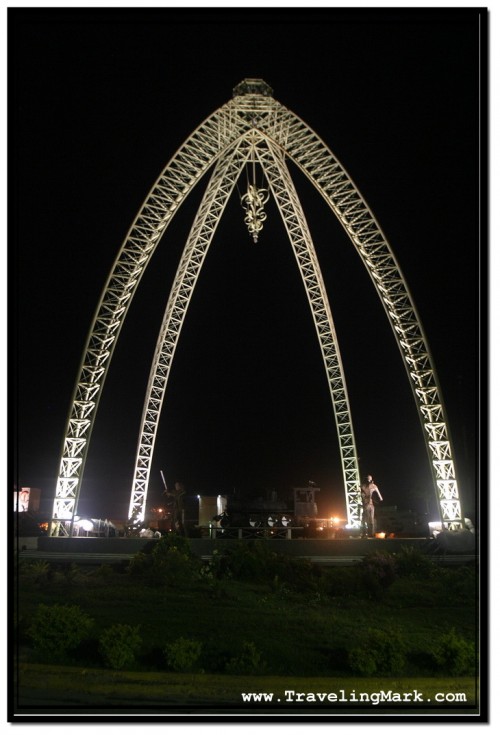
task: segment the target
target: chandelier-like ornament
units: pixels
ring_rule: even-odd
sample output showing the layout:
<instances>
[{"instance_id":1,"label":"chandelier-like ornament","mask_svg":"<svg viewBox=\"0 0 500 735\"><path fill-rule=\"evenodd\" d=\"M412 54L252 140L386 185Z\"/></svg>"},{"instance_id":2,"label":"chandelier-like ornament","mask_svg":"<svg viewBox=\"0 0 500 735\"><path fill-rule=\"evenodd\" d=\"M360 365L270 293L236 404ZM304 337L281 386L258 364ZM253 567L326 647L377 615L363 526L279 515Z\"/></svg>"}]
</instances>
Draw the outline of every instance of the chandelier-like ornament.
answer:
<instances>
[{"instance_id":1,"label":"chandelier-like ornament","mask_svg":"<svg viewBox=\"0 0 500 735\"><path fill-rule=\"evenodd\" d=\"M241 198L241 203L246 212L244 220L251 235L255 243L257 242L259 233L263 228L263 224L267 216L264 210L264 206L269 198L269 191L264 188L259 189L255 184L248 183L247 192Z\"/></svg>"}]
</instances>

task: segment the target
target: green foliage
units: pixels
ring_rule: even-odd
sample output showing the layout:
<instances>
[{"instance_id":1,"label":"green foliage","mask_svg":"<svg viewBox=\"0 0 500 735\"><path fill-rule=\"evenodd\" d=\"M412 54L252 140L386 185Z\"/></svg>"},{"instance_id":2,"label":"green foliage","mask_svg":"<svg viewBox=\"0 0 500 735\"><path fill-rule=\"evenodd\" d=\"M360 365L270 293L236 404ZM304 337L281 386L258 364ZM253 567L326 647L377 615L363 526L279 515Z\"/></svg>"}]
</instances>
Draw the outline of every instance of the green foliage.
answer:
<instances>
[{"instance_id":1,"label":"green foliage","mask_svg":"<svg viewBox=\"0 0 500 735\"><path fill-rule=\"evenodd\" d=\"M229 579L232 577L232 573L228 563L228 554L223 552L221 553L219 549L215 548L210 559L203 564L200 568L200 578L204 580L209 580L213 579L217 580L224 579Z\"/></svg>"},{"instance_id":2,"label":"green foliage","mask_svg":"<svg viewBox=\"0 0 500 735\"><path fill-rule=\"evenodd\" d=\"M445 599L449 605L474 605L477 598L477 587L476 570L474 566L461 565L460 567L436 567L432 576L433 580L443 593L443 603Z\"/></svg>"},{"instance_id":3,"label":"green foliage","mask_svg":"<svg viewBox=\"0 0 500 735\"><path fill-rule=\"evenodd\" d=\"M141 623L141 664L165 669L164 646L183 637L196 641L196 651L181 647L168 666L221 673L256 670L268 674L347 676L359 671L368 677L398 668L407 649L408 660L403 667L403 674L447 672L448 660L458 672L462 669L460 648L454 655L454 641L442 650L437 645L439 637L454 625L466 641L474 640L475 620L475 567L466 564L444 567L432 560L430 576L423 567L417 578L412 567L413 551L403 552L407 568L399 564L400 554L347 567L321 567L275 553L275 543L262 541L237 544L219 542L208 566L209 574L202 576L200 561L182 553L186 541L169 534L163 543L150 539L131 563L131 574L122 574L116 566L85 572L85 585L65 583L66 574L77 576L68 564L42 562L34 576L48 581L35 586L20 561L17 640L25 660L41 661L42 650L28 633L39 603L79 604L95 618L97 630L69 649L72 661L88 667L89 661L104 667L104 655L99 650L99 634L117 622L116 609L120 610L119 622L134 628ZM397 651L375 633L368 632L377 626L378 620L387 631L395 626L406 633ZM393 561L397 578L386 587L376 579L375 593L366 579L367 567L385 572L393 570ZM169 584L168 579L175 579L180 568L183 575L179 583ZM242 648L242 641L255 641L253 647ZM57 664L68 661L58 654Z\"/></svg>"},{"instance_id":4,"label":"green foliage","mask_svg":"<svg viewBox=\"0 0 500 735\"><path fill-rule=\"evenodd\" d=\"M437 669L449 675L462 676L467 675L469 676L474 675L476 666L475 647L473 642L467 640L458 634L453 627L450 631L440 636L438 640L436 650L431 654Z\"/></svg>"},{"instance_id":5,"label":"green foliage","mask_svg":"<svg viewBox=\"0 0 500 735\"><path fill-rule=\"evenodd\" d=\"M322 571L320 567L307 560L299 559L291 556L277 554L267 541L255 541L255 542L228 544L222 548L220 552L212 555L210 571L216 576L244 581L263 581L270 582L273 588L291 589L301 592L312 591L316 589L322 577Z\"/></svg>"},{"instance_id":6,"label":"green foliage","mask_svg":"<svg viewBox=\"0 0 500 735\"><path fill-rule=\"evenodd\" d=\"M138 552L131 559L127 568L127 572L134 577L143 577L151 572L152 566L152 562L151 555L143 552Z\"/></svg>"},{"instance_id":7,"label":"green foliage","mask_svg":"<svg viewBox=\"0 0 500 735\"><path fill-rule=\"evenodd\" d=\"M114 573L111 565L107 564L102 564L93 572L92 577L95 579L101 579L107 582L111 581Z\"/></svg>"},{"instance_id":8,"label":"green foliage","mask_svg":"<svg viewBox=\"0 0 500 735\"><path fill-rule=\"evenodd\" d=\"M435 567L435 564L431 557L423 553L418 549L412 546L403 546L394 556L397 575L402 577L419 578L428 578L431 574Z\"/></svg>"},{"instance_id":9,"label":"green foliage","mask_svg":"<svg viewBox=\"0 0 500 735\"><path fill-rule=\"evenodd\" d=\"M369 677L374 676L377 670L377 665L375 657L373 653L364 649L364 648L357 647L349 651L348 660L352 672L357 675Z\"/></svg>"},{"instance_id":10,"label":"green foliage","mask_svg":"<svg viewBox=\"0 0 500 735\"><path fill-rule=\"evenodd\" d=\"M245 581L269 579L270 571L273 566L275 561L273 552L269 549L269 545L265 542L238 542L224 547L222 556L219 560L219 572L226 576Z\"/></svg>"},{"instance_id":11,"label":"green foliage","mask_svg":"<svg viewBox=\"0 0 500 735\"><path fill-rule=\"evenodd\" d=\"M193 582L198 573L199 562L191 553L188 540L175 534L170 534L148 545L145 549L134 556L128 567L128 571L132 576L139 577L151 583L156 584L160 583L169 585L182 586Z\"/></svg>"},{"instance_id":12,"label":"green foliage","mask_svg":"<svg viewBox=\"0 0 500 735\"><path fill-rule=\"evenodd\" d=\"M396 561L394 555L383 552L375 552L363 558L361 563L365 588L369 595L378 598L382 596L384 592L396 579Z\"/></svg>"},{"instance_id":13,"label":"green foliage","mask_svg":"<svg viewBox=\"0 0 500 735\"><path fill-rule=\"evenodd\" d=\"M48 562L42 560L32 561L28 561L22 560L19 565L18 569L21 580L36 586L41 586L46 584L51 573L51 568Z\"/></svg>"},{"instance_id":14,"label":"green foliage","mask_svg":"<svg viewBox=\"0 0 500 735\"><path fill-rule=\"evenodd\" d=\"M63 655L77 647L89 634L95 622L76 605L50 605L40 604L37 609L30 626L28 633L33 643L35 650L48 657L57 657Z\"/></svg>"},{"instance_id":15,"label":"green foliage","mask_svg":"<svg viewBox=\"0 0 500 735\"><path fill-rule=\"evenodd\" d=\"M429 610L436 607L441 598L446 605L446 591L438 587L431 579L416 579L412 577L405 576L396 580L384 594L384 601L392 607L398 609L425 608Z\"/></svg>"},{"instance_id":16,"label":"green foliage","mask_svg":"<svg viewBox=\"0 0 500 735\"><path fill-rule=\"evenodd\" d=\"M62 572L62 581L69 586L81 586L87 583L88 579L88 575L84 572L80 566L74 563L72 563L63 567Z\"/></svg>"},{"instance_id":17,"label":"green foliage","mask_svg":"<svg viewBox=\"0 0 500 735\"><path fill-rule=\"evenodd\" d=\"M99 638L99 651L106 665L111 668L117 670L122 670L133 665L136 659L136 656L142 645L142 639L139 633L140 626L133 627L127 624L115 624L104 631Z\"/></svg>"},{"instance_id":18,"label":"green foliage","mask_svg":"<svg viewBox=\"0 0 500 735\"><path fill-rule=\"evenodd\" d=\"M353 567L338 567L327 569L325 576L325 586L328 593L334 598L338 598L345 602L351 598L366 596L366 585L364 584L363 571L360 564Z\"/></svg>"},{"instance_id":19,"label":"green foliage","mask_svg":"<svg viewBox=\"0 0 500 735\"><path fill-rule=\"evenodd\" d=\"M401 673L406 663L406 647L400 634L396 631L387 632L383 630L372 628L368 628L360 634L358 641L359 645L349 651L348 659L352 672L362 676L385 675L396 675Z\"/></svg>"},{"instance_id":20,"label":"green foliage","mask_svg":"<svg viewBox=\"0 0 500 735\"><path fill-rule=\"evenodd\" d=\"M166 645L164 649L164 653L168 666L175 671L182 672L192 672L196 671L202 652L202 645L200 641L181 637L171 643Z\"/></svg>"},{"instance_id":21,"label":"green foliage","mask_svg":"<svg viewBox=\"0 0 500 735\"><path fill-rule=\"evenodd\" d=\"M267 665L262 656L261 652L258 650L253 642L243 642L241 651L239 655L230 659L226 665L226 672L235 675L249 675L266 673Z\"/></svg>"},{"instance_id":22,"label":"green foliage","mask_svg":"<svg viewBox=\"0 0 500 735\"><path fill-rule=\"evenodd\" d=\"M158 541L153 544L152 549L152 554L162 554L164 550L174 549L189 558L192 557L191 547L189 541L185 536L175 533L169 533L161 537Z\"/></svg>"}]
</instances>

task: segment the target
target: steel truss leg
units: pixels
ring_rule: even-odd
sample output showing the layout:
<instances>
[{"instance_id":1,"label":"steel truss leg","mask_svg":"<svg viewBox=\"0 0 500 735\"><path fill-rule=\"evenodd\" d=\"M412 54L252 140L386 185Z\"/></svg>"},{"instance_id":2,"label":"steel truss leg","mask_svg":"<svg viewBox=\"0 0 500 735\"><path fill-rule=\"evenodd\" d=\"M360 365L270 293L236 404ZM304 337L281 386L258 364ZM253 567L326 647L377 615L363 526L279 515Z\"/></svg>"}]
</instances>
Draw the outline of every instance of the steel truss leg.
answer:
<instances>
[{"instance_id":1,"label":"steel truss leg","mask_svg":"<svg viewBox=\"0 0 500 735\"><path fill-rule=\"evenodd\" d=\"M176 213L193 188L223 152L232 147L248 125L242 120L239 125L232 106L228 104L220 108L196 129L174 155L152 188L134 221L116 258L98 304L84 350L71 402L62 449L49 534L53 536L65 536L71 534L78 501L89 444L100 398L116 343L128 310L143 274L157 246Z\"/></svg>"},{"instance_id":2,"label":"steel truss leg","mask_svg":"<svg viewBox=\"0 0 500 735\"><path fill-rule=\"evenodd\" d=\"M151 465L157 430L170 370L183 323L197 280L217 227L229 198L248 158L251 147L247 140L240 140L235 148L218 162L197 213L180 261L161 325L150 373L144 406L129 511L129 519L140 520L144 518Z\"/></svg>"},{"instance_id":3,"label":"steel truss leg","mask_svg":"<svg viewBox=\"0 0 500 735\"><path fill-rule=\"evenodd\" d=\"M305 287L315 326L324 362L336 422L343 474L348 520L349 525L359 526L361 522L360 479L356 447L348 397L338 342L325 286L312 239L300 201L286 165L283 154L278 147L270 143L257 149L257 154L268 181L288 233Z\"/></svg>"},{"instance_id":4,"label":"steel truss leg","mask_svg":"<svg viewBox=\"0 0 500 735\"><path fill-rule=\"evenodd\" d=\"M281 144L286 154L320 192L345 230L368 271L394 333L412 389L425 439L443 527L451 530L463 528L463 517L445 408L432 358L417 311L402 273L386 238L372 213L351 179L332 153L311 129L291 112L288 123L286 137Z\"/></svg>"}]
</instances>

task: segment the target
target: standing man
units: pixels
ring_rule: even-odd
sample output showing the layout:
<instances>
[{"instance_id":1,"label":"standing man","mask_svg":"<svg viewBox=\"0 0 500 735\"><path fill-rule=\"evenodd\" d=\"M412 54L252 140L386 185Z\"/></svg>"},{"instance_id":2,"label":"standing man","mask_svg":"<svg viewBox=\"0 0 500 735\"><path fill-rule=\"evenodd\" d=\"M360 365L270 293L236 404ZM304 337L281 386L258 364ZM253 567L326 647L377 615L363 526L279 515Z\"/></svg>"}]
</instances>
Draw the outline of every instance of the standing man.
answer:
<instances>
[{"instance_id":1,"label":"standing man","mask_svg":"<svg viewBox=\"0 0 500 735\"><path fill-rule=\"evenodd\" d=\"M361 495L363 507L362 526L365 534L369 536L373 536L375 531L375 518L374 520L375 510L373 500L373 495L375 492L378 496L380 501L383 501L381 494L371 475L367 475L366 479L361 488Z\"/></svg>"}]
</instances>

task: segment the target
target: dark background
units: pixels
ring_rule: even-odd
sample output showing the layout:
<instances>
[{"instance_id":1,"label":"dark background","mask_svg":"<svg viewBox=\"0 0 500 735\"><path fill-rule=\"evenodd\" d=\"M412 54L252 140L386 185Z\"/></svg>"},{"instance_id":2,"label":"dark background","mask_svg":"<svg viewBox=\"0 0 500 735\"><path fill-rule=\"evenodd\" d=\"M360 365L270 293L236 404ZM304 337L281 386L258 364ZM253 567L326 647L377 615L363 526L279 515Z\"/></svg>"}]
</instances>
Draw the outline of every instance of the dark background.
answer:
<instances>
[{"instance_id":1,"label":"dark background","mask_svg":"<svg viewBox=\"0 0 500 735\"><path fill-rule=\"evenodd\" d=\"M432 351L447 410L465 514L477 520L480 298L484 297L481 269L480 133L484 112L484 67L485 31L478 10L335 10L9 9L10 249L11 391L15 485L41 487L47 509L51 509L67 415L86 336L107 277L132 220L164 166L197 125L232 96L232 90L244 77L261 77L273 88L275 97L313 128L347 169L386 234L411 291ZM171 373L158 434L148 500L152 506L162 498L161 469L170 485L181 480L189 494L289 488L314 480L320 487L319 514L343 513L345 504L336 430L323 364L302 281L275 205L267 204L268 218L257 246L249 238L235 193L217 231L189 309ZM295 177L324 275L342 353L362 474L372 472L387 505L423 510L425 495L433 497L432 478L414 399L389 323L360 258L325 203L305 180ZM143 402L153 351L171 283L202 190L198 187L173 220L140 284L114 354L92 436L79 505L79 514L120 519L127 514Z\"/></svg>"}]
</instances>

